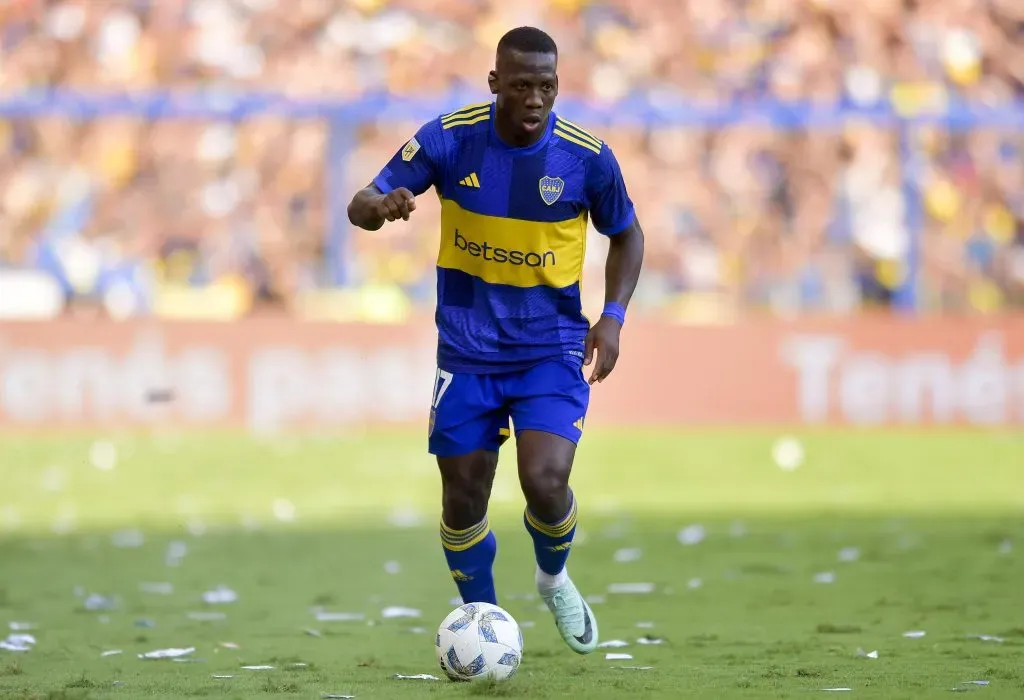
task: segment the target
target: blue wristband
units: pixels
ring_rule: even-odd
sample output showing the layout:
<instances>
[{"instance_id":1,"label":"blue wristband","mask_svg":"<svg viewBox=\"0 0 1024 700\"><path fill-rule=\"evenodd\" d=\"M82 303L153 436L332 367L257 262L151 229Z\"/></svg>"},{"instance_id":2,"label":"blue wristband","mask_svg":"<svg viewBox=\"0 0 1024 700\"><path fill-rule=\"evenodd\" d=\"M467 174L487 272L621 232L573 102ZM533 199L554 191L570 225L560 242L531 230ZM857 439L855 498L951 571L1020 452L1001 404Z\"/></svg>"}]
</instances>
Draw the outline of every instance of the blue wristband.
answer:
<instances>
[{"instance_id":1,"label":"blue wristband","mask_svg":"<svg viewBox=\"0 0 1024 700\"><path fill-rule=\"evenodd\" d=\"M602 312L602 316L607 316L614 319L619 322L620 326L624 325L626 310L622 305L615 302L606 303Z\"/></svg>"}]
</instances>

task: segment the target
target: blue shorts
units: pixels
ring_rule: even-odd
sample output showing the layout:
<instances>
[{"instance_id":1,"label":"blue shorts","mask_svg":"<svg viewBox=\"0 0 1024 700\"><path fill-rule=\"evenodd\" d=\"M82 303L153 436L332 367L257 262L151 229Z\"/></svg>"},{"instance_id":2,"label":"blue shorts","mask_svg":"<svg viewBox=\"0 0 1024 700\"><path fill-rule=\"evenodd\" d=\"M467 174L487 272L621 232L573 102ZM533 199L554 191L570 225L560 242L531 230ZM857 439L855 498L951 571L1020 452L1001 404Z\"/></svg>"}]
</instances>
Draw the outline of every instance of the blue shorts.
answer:
<instances>
[{"instance_id":1,"label":"blue shorts","mask_svg":"<svg viewBox=\"0 0 1024 700\"><path fill-rule=\"evenodd\" d=\"M583 423L589 402L590 388L580 367L565 360L551 360L520 371L496 374L452 373L439 369L435 379L428 434L429 453L442 457L458 456L479 450L496 451L510 436L510 418L517 435L524 430L535 430L555 434L577 443L582 435Z\"/></svg>"}]
</instances>

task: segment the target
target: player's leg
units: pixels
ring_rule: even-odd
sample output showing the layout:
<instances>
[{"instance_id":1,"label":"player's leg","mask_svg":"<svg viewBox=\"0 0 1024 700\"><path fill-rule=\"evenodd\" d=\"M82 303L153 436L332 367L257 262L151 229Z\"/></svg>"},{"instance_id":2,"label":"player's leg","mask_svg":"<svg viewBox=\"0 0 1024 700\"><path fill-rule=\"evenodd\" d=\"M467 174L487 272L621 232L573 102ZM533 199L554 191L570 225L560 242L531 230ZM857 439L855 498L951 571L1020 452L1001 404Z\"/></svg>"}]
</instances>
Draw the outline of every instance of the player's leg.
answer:
<instances>
[{"instance_id":1,"label":"player's leg","mask_svg":"<svg viewBox=\"0 0 1024 700\"><path fill-rule=\"evenodd\" d=\"M573 650L582 654L591 653L598 645L597 623L590 608L569 577L566 566L576 528L577 502L568 483L589 400L589 387L579 368L566 362L558 361L543 364L522 374L514 392L509 393L517 441L517 453L520 482L527 504L524 520L526 528L534 542L538 591L553 614L562 637Z\"/></svg>"},{"instance_id":2,"label":"player's leg","mask_svg":"<svg viewBox=\"0 0 1024 700\"><path fill-rule=\"evenodd\" d=\"M496 537L490 529L487 516L487 507L497 462L497 452L479 450L472 453L455 457L441 457L437 459L442 481L442 514L440 526L440 536L446 560L463 602L485 602L497 604L493 570L497 549Z\"/></svg>"},{"instance_id":3,"label":"player's leg","mask_svg":"<svg viewBox=\"0 0 1024 700\"><path fill-rule=\"evenodd\" d=\"M535 429L520 430L517 425L517 457L520 482L527 505L523 522L534 541L538 572L538 585L554 583L565 576L564 571L575 532L577 510L574 496L568 482L574 458L576 444L570 440L555 434Z\"/></svg>"},{"instance_id":4,"label":"player's leg","mask_svg":"<svg viewBox=\"0 0 1024 700\"><path fill-rule=\"evenodd\" d=\"M440 538L449 569L464 602L487 602L497 604L492 570L497 550L496 538L489 528L487 509L500 446L508 436L508 416L496 391L494 378L478 375L455 375L439 369L432 402L429 441L430 452L436 456L442 482L442 513L440 525Z\"/></svg>"}]
</instances>

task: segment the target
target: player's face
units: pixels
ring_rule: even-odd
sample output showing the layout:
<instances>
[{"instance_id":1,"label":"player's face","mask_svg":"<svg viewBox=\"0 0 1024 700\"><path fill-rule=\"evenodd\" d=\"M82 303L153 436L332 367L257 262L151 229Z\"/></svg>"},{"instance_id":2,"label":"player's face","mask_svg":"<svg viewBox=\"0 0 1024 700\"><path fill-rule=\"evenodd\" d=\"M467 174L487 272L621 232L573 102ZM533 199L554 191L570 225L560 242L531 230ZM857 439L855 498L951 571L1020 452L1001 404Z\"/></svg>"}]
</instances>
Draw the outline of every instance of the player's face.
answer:
<instances>
[{"instance_id":1,"label":"player's face","mask_svg":"<svg viewBox=\"0 0 1024 700\"><path fill-rule=\"evenodd\" d=\"M489 82L492 93L496 95L496 105L499 117L517 140L536 138L544 127L558 92L557 57L549 53L527 53L508 51L498 55L495 71L490 72Z\"/></svg>"}]
</instances>

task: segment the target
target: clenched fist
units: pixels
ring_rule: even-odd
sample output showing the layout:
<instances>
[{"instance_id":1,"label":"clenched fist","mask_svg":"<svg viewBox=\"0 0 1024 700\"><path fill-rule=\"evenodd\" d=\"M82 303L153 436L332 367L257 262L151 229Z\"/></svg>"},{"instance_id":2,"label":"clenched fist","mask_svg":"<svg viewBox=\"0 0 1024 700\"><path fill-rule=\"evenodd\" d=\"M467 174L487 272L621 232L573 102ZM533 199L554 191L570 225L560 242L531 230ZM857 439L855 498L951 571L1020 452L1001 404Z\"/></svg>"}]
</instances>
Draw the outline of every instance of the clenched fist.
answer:
<instances>
[{"instance_id":1,"label":"clenched fist","mask_svg":"<svg viewBox=\"0 0 1024 700\"><path fill-rule=\"evenodd\" d=\"M376 215L388 221L395 221L400 218L407 221L415 208L415 197L411 191L403 187L399 187L389 193L380 195L373 204L373 208Z\"/></svg>"}]
</instances>

